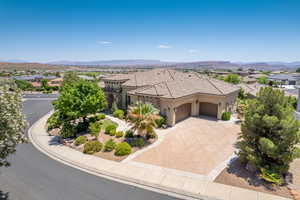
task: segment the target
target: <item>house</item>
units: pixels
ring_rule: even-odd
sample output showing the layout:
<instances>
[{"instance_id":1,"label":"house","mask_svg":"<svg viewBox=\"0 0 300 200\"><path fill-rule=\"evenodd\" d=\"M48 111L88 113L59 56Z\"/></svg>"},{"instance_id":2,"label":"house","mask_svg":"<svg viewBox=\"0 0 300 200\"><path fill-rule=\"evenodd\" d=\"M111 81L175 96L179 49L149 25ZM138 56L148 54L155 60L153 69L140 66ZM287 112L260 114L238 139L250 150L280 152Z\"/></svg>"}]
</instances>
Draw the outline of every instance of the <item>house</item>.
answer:
<instances>
[{"instance_id":1,"label":"house","mask_svg":"<svg viewBox=\"0 0 300 200\"><path fill-rule=\"evenodd\" d=\"M196 73L185 73L174 70L166 69L155 69L148 71L131 73L129 74L122 74L109 76L103 79L105 86L104 88L110 107L112 102L116 102L120 108L126 109L128 105L133 104L138 101L147 102L152 104L160 110L161 114L166 116L168 125L172 126L176 123L190 116L204 115L220 119L223 112L226 111L232 111L240 88L231 84Z\"/></svg>"},{"instance_id":2,"label":"house","mask_svg":"<svg viewBox=\"0 0 300 200\"><path fill-rule=\"evenodd\" d=\"M55 78L57 79L50 80L48 83L49 86L58 86L59 87L63 81L63 78Z\"/></svg>"},{"instance_id":3,"label":"house","mask_svg":"<svg viewBox=\"0 0 300 200\"><path fill-rule=\"evenodd\" d=\"M280 83L280 85L289 86L294 86L299 84L300 82L300 75L298 74L272 74L274 75L270 75L268 78L269 81L274 82Z\"/></svg>"}]
</instances>

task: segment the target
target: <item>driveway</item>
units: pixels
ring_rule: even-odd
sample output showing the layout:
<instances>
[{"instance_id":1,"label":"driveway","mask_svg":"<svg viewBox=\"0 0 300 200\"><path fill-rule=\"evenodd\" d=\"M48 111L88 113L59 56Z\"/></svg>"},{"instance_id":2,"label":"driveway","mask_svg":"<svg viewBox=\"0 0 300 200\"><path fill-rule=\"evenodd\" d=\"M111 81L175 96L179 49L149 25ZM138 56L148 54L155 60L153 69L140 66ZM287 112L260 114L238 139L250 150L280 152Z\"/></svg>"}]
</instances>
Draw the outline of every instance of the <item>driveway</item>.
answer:
<instances>
[{"instance_id":1,"label":"driveway","mask_svg":"<svg viewBox=\"0 0 300 200\"><path fill-rule=\"evenodd\" d=\"M166 131L166 135L162 142L154 147L136 156L132 161L151 165L168 168L199 174L207 177L214 169L219 168L222 163L230 158L234 152L234 143L235 143L241 127L231 122L218 121L207 118L201 118L191 117L179 123L174 127Z\"/></svg>"}]
</instances>

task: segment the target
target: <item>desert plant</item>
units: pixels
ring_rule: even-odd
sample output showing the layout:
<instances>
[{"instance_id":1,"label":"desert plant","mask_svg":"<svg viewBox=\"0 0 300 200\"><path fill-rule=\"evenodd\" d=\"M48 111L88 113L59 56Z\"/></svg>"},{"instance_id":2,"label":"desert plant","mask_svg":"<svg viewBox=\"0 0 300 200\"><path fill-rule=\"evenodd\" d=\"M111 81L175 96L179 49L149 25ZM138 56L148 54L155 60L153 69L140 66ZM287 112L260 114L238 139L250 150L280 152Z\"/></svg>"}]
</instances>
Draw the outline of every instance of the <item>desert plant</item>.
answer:
<instances>
[{"instance_id":1,"label":"desert plant","mask_svg":"<svg viewBox=\"0 0 300 200\"><path fill-rule=\"evenodd\" d=\"M111 129L109 132L110 137L111 136L115 136L116 134L116 129Z\"/></svg>"},{"instance_id":2,"label":"desert plant","mask_svg":"<svg viewBox=\"0 0 300 200\"><path fill-rule=\"evenodd\" d=\"M125 138L133 138L134 136L134 132L131 130L127 130L125 133Z\"/></svg>"},{"instance_id":3,"label":"desert plant","mask_svg":"<svg viewBox=\"0 0 300 200\"><path fill-rule=\"evenodd\" d=\"M164 117L160 116L159 118L155 119L155 124L156 122L157 127L161 128L162 126L166 124L166 119Z\"/></svg>"},{"instance_id":4,"label":"desert plant","mask_svg":"<svg viewBox=\"0 0 300 200\"><path fill-rule=\"evenodd\" d=\"M149 132L146 136L147 139L153 139L157 138L157 134L154 132L150 133Z\"/></svg>"},{"instance_id":5,"label":"desert plant","mask_svg":"<svg viewBox=\"0 0 300 200\"><path fill-rule=\"evenodd\" d=\"M88 129L89 124L86 122L80 122L76 125L75 129L76 127L76 133L79 133L87 131Z\"/></svg>"},{"instance_id":6,"label":"desert plant","mask_svg":"<svg viewBox=\"0 0 300 200\"><path fill-rule=\"evenodd\" d=\"M117 109L118 111L117 103L115 101L112 103L111 112L114 113Z\"/></svg>"},{"instance_id":7,"label":"desert plant","mask_svg":"<svg viewBox=\"0 0 300 200\"><path fill-rule=\"evenodd\" d=\"M109 139L109 140L105 142L104 148L104 152L105 151L109 152L115 149L116 145L116 144L113 139Z\"/></svg>"},{"instance_id":8,"label":"desert plant","mask_svg":"<svg viewBox=\"0 0 300 200\"><path fill-rule=\"evenodd\" d=\"M226 121L230 120L231 116L231 112L228 112L226 111L222 113L221 119L225 121Z\"/></svg>"},{"instance_id":9,"label":"desert plant","mask_svg":"<svg viewBox=\"0 0 300 200\"><path fill-rule=\"evenodd\" d=\"M122 119L124 118L124 111L119 109L113 112L113 116L117 118Z\"/></svg>"},{"instance_id":10,"label":"desert plant","mask_svg":"<svg viewBox=\"0 0 300 200\"><path fill-rule=\"evenodd\" d=\"M115 155L118 156L122 156L130 154L132 150L130 145L126 142L124 142L117 144L117 145L115 149Z\"/></svg>"},{"instance_id":11,"label":"desert plant","mask_svg":"<svg viewBox=\"0 0 300 200\"><path fill-rule=\"evenodd\" d=\"M62 121L61 121L59 112L57 111L55 112L48 118L47 123L47 127L48 131L52 130L53 129L58 128L62 125Z\"/></svg>"},{"instance_id":12,"label":"desert plant","mask_svg":"<svg viewBox=\"0 0 300 200\"><path fill-rule=\"evenodd\" d=\"M153 105L146 103L138 102L133 106L129 107L128 118L129 120L132 125L132 128L133 132L137 132L139 135L144 136L148 134L149 133L155 132L154 130L156 125L155 120L159 118L159 110L153 107Z\"/></svg>"},{"instance_id":13,"label":"desert plant","mask_svg":"<svg viewBox=\"0 0 300 200\"><path fill-rule=\"evenodd\" d=\"M119 132L116 132L115 136L118 138L123 137L124 133L121 131L117 131Z\"/></svg>"},{"instance_id":14,"label":"desert plant","mask_svg":"<svg viewBox=\"0 0 300 200\"><path fill-rule=\"evenodd\" d=\"M100 152L102 150L102 146L103 146L101 142L97 141L90 141L84 144L84 148L83 153L90 154L92 154L96 152Z\"/></svg>"},{"instance_id":15,"label":"desert plant","mask_svg":"<svg viewBox=\"0 0 300 200\"><path fill-rule=\"evenodd\" d=\"M65 139L66 138L71 138L75 137L76 133L76 128L69 122L64 122L62 126L62 128L59 133L61 137Z\"/></svg>"},{"instance_id":16,"label":"desert plant","mask_svg":"<svg viewBox=\"0 0 300 200\"><path fill-rule=\"evenodd\" d=\"M80 136L76 138L74 143L77 147L78 146L85 143L87 141L87 137L85 136Z\"/></svg>"}]
</instances>

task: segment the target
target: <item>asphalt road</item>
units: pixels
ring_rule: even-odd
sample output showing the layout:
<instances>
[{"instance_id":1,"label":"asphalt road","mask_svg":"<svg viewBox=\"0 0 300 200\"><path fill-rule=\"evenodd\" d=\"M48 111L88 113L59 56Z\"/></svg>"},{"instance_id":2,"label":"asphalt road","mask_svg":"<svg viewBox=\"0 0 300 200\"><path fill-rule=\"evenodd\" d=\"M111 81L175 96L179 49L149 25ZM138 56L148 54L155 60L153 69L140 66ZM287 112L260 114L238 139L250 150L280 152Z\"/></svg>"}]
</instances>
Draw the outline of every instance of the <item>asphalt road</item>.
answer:
<instances>
[{"instance_id":1,"label":"asphalt road","mask_svg":"<svg viewBox=\"0 0 300 200\"><path fill-rule=\"evenodd\" d=\"M15 154L10 157L11 166L7 168L4 167L0 168L0 199L21 200L169 200L176 198L154 192L128 185L116 182L92 175L73 168L51 159L39 151L31 144L28 143L19 145ZM53 96L42 95L39 97L36 95L28 95L24 98L28 99L23 102L24 106L23 111L30 125L36 121L51 110L51 100L47 100ZM41 99L36 101L36 97ZM1 193L3 197L1 199Z\"/></svg>"}]
</instances>

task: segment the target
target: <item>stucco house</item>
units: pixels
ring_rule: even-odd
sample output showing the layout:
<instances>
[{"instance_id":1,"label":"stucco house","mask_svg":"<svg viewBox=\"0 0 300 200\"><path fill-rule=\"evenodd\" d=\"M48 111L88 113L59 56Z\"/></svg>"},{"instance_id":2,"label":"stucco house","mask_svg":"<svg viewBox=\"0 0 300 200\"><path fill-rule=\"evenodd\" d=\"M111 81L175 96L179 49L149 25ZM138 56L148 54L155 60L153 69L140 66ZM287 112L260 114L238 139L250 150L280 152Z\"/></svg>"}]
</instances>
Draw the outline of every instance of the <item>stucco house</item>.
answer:
<instances>
[{"instance_id":1,"label":"stucco house","mask_svg":"<svg viewBox=\"0 0 300 200\"><path fill-rule=\"evenodd\" d=\"M190 116L206 115L220 119L223 112L226 111L232 111L235 104L235 101L238 95L239 87L233 85L225 82L195 73L185 73L169 69L156 69L152 70L127 74L122 74L109 76L103 79L105 85L104 88L110 107L113 101L117 102L118 106L126 110L129 105L138 101L149 102L159 109L161 113L167 117L167 122L169 126L173 126L176 123Z\"/></svg>"}]
</instances>

